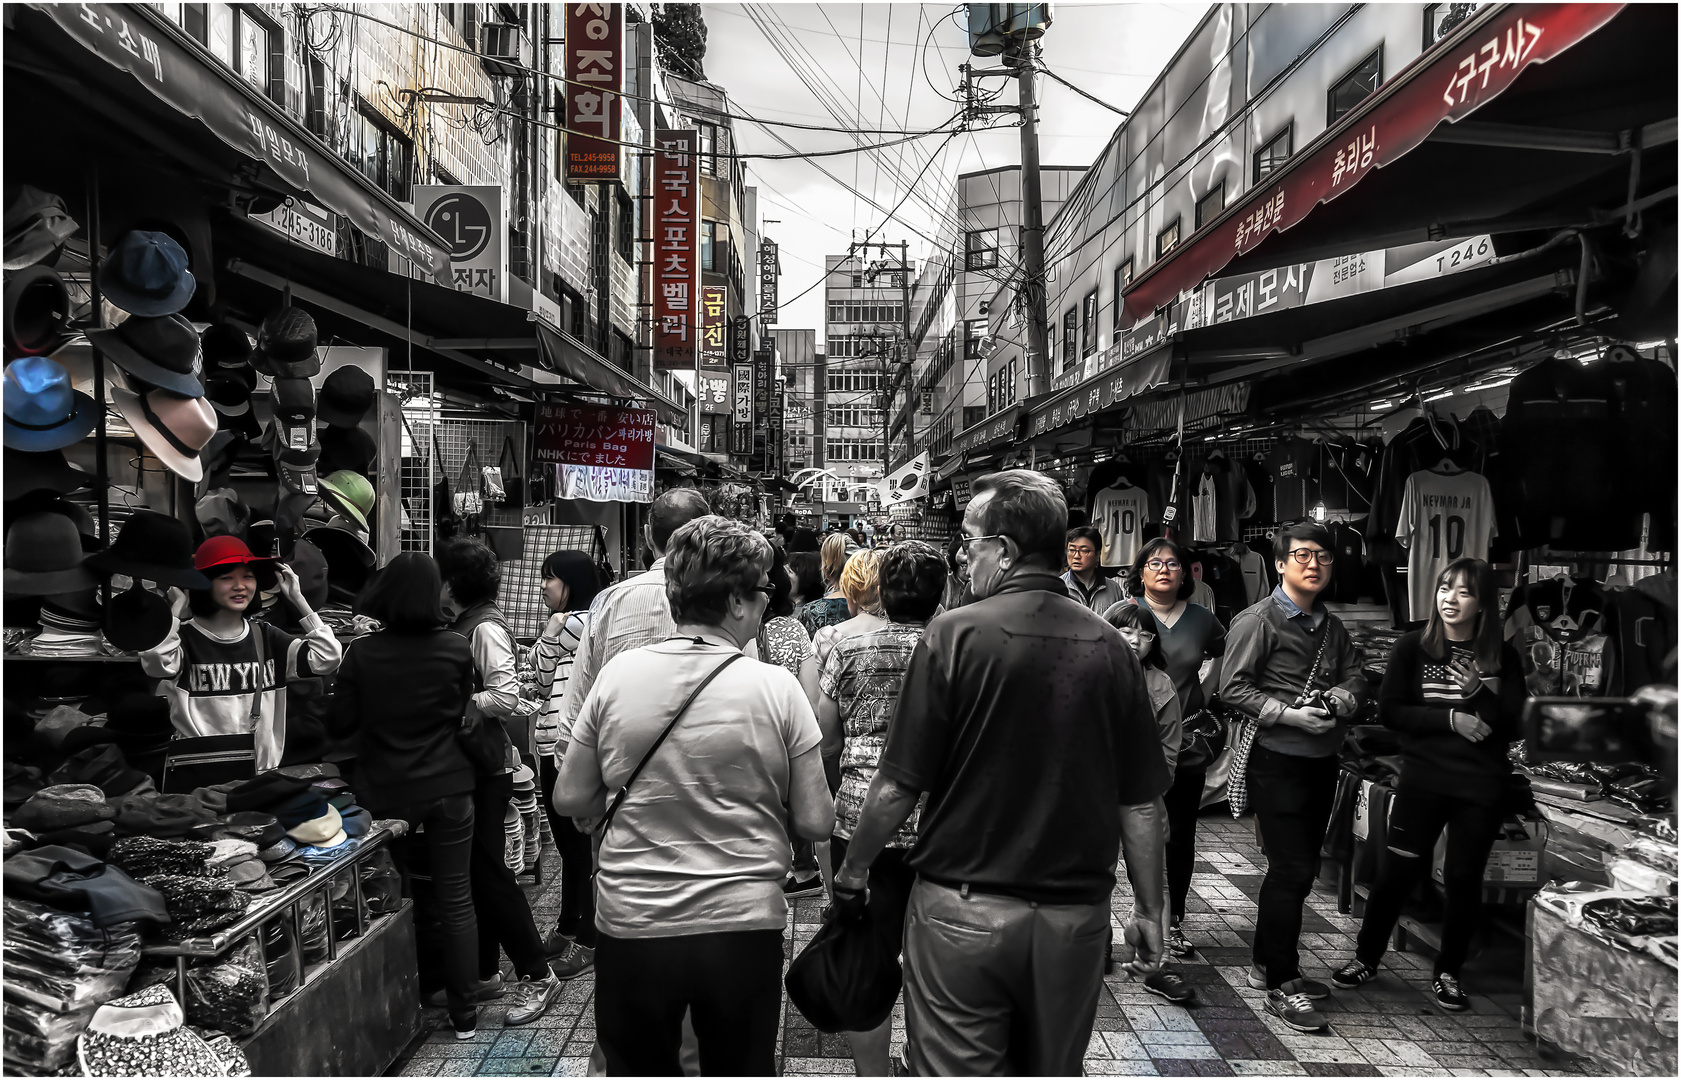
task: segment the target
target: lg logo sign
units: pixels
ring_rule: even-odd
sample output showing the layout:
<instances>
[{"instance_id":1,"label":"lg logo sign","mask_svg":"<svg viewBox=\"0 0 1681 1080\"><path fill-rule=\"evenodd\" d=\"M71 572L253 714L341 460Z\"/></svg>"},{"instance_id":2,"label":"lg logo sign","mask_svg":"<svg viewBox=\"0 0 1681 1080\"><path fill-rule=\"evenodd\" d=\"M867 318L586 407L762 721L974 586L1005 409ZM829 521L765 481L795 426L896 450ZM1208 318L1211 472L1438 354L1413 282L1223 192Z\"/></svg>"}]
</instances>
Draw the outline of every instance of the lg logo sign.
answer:
<instances>
[{"instance_id":1,"label":"lg logo sign","mask_svg":"<svg viewBox=\"0 0 1681 1080\"><path fill-rule=\"evenodd\" d=\"M493 233L493 223L489 212L479 200L463 191L447 194L434 203L426 213L425 223L447 242L451 259L462 260L474 258L486 249Z\"/></svg>"}]
</instances>

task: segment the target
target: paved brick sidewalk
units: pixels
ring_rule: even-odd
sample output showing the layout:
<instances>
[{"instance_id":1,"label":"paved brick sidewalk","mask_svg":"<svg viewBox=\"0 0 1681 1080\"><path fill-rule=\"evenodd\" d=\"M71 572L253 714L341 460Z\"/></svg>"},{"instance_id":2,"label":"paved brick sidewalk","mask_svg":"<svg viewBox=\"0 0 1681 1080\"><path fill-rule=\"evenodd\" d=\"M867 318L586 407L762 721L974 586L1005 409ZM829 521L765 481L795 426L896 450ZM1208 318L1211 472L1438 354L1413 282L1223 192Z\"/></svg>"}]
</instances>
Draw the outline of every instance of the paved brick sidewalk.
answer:
<instances>
[{"instance_id":1,"label":"paved brick sidewalk","mask_svg":"<svg viewBox=\"0 0 1681 1080\"><path fill-rule=\"evenodd\" d=\"M1519 1027L1520 996L1514 979L1479 978L1474 960L1464 977L1474 1008L1466 1014L1446 1014L1428 997L1430 961L1417 953L1388 953L1381 977L1358 992L1338 991L1320 1006L1332 1023L1328 1033L1299 1034L1265 1012L1263 994L1246 983L1257 893L1265 866L1250 824L1207 814L1199 822L1199 857L1184 925L1199 955L1177 966L1199 995L1192 1009L1165 1004L1123 973L1107 979L1085 1065L1089 1075L1562 1076L1591 1072L1580 1061L1541 1058ZM456 1040L447 1025L426 1037L400 1071L403 1076L583 1075L594 1037L593 978L587 975L568 984L562 998L545 1017L530 1026L504 1029L499 1005L481 1009L479 1034L471 1041ZM1310 899L1301 941L1305 973L1323 980L1352 954L1357 919L1337 913L1334 895L1323 887ZM783 1074L853 1074L845 1037L819 1034L785 1003L779 1060ZM552 927L558 903L558 863L545 856L545 885L529 889L540 928ZM790 955L817 931L822 900L799 900L791 917ZM1116 927L1130 913L1130 895L1123 883L1114 901ZM902 1005L895 1013L894 1047L903 1042ZM428 1023L443 1023L442 1012L428 1012Z\"/></svg>"}]
</instances>

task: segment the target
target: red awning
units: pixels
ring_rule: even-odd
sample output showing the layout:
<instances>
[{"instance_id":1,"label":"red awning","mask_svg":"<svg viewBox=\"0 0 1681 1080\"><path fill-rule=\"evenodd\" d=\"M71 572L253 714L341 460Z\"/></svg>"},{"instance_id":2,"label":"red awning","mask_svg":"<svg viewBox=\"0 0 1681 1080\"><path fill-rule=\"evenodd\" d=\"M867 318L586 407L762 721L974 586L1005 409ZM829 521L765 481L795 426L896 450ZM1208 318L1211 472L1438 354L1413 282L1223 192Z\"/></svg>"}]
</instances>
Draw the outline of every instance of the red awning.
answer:
<instances>
[{"instance_id":1,"label":"red awning","mask_svg":"<svg viewBox=\"0 0 1681 1080\"><path fill-rule=\"evenodd\" d=\"M1392 163L1422 143L1442 123L1462 120L1504 92L1527 67L1555 58L1609 22L1626 5L1616 4L1513 4L1468 21L1446 45L1423 54L1312 144L1175 252L1151 266L1124 293L1125 315L1132 323L1148 317L1232 262L1260 246L1268 236L1298 224L1318 206L1348 192L1373 170Z\"/></svg>"}]
</instances>

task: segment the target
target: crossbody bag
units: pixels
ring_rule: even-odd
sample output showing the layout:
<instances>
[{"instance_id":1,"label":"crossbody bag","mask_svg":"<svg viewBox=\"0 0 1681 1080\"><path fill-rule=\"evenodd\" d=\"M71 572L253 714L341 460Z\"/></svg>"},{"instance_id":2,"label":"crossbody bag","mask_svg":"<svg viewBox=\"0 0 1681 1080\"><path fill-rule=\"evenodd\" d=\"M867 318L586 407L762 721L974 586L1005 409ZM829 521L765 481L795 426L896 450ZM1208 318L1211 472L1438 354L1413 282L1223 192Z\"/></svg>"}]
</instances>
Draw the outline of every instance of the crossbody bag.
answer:
<instances>
[{"instance_id":1,"label":"crossbody bag","mask_svg":"<svg viewBox=\"0 0 1681 1080\"><path fill-rule=\"evenodd\" d=\"M189 793L196 788L252 778L256 775L255 758L255 734L261 722L264 698L267 688L262 684L266 668L266 639L261 623L249 622L257 654L258 686L254 696L250 716L250 731L246 733L174 738L166 745L162 789L164 793Z\"/></svg>"},{"instance_id":2,"label":"crossbody bag","mask_svg":"<svg viewBox=\"0 0 1681 1080\"><path fill-rule=\"evenodd\" d=\"M1244 714L1233 742L1233 753L1228 774L1228 802L1233 818L1240 817L1248 805L1247 790L1247 767L1259 728L1258 719ZM1327 625L1313 663L1310 667L1305 686L1298 696L1298 705L1312 691L1330 634Z\"/></svg>"}]
</instances>

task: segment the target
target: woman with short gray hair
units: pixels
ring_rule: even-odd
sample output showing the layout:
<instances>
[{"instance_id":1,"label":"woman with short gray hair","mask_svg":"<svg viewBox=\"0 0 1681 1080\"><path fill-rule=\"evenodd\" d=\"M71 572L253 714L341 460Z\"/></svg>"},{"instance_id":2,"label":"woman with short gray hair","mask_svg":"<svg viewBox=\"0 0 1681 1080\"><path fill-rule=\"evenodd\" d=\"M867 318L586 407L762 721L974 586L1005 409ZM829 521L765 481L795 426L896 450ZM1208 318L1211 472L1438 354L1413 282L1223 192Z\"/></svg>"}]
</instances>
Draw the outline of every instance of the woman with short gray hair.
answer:
<instances>
[{"instance_id":1,"label":"woman with short gray hair","mask_svg":"<svg viewBox=\"0 0 1681 1080\"><path fill-rule=\"evenodd\" d=\"M773 1071L780 1010L786 880L793 838L826 839L833 829L834 811L818 753L820 734L810 703L795 677L780 666L743 660L741 650L756 636L771 594L772 551L764 538L725 517L705 516L678 528L666 550L666 589L677 632L668 640L619 654L603 667L580 713L555 792L555 810L564 816L600 818L595 1009L597 1036L611 1075L676 1075L683 1012L691 1012L703 1075L768 1075Z\"/></svg>"}]
</instances>

